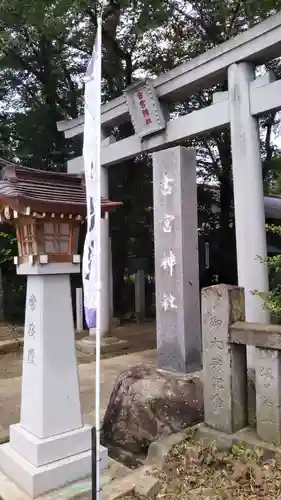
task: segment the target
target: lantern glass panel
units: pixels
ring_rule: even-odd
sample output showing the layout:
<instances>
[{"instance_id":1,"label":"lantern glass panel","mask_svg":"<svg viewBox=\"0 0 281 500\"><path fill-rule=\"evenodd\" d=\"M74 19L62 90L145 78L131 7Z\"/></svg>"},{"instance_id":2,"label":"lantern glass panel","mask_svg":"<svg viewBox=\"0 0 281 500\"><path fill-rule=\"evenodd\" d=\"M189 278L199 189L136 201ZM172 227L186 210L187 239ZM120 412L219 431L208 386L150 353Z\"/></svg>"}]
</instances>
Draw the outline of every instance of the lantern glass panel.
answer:
<instances>
[{"instance_id":1,"label":"lantern glass panel","mask_svg":"<svg viewBox=\"0 0 281 500\"><path fill-rule=\"evenodd\" d=\"M31 218L30 220L23 220L19 222L18 229L17 234L18 232L18 241L20 249L19 254L25 256L35 254L37 250L36 240L35 225Z\"/></svg>"},{"instance_id":2,"label":"lantern glass panel","mask_svg":"<svg viewBox=\"0 0 281 500\"><path fill-rule=\"evenodd\" d=\"M44 243L45 253L49 254L54 253L58 254L69 253L69 237L70 227L69 223L53 221L44 223Z\"/></svg>"},{"instance_id":3,"label":"lantern glass panel","mask_svg":"<svg viewBox=\"0 0 281 500\"><path fill-rule=\"evenodd\" d=\"M60 244L60 253L69 253L69 242L68 238L66 239L62 239L61 237Z\"/></svg>"},{"instance_id":4,"label":"lantern glass panel","mask_svg":"<svg viewBox=\"0 0 281 500\"><path fill-rule=\"evenodd\" d=\"M60 223L60 231L61 235L66 236L68 237L69 233L69 223Z\"/></svg>"}]
</instances>

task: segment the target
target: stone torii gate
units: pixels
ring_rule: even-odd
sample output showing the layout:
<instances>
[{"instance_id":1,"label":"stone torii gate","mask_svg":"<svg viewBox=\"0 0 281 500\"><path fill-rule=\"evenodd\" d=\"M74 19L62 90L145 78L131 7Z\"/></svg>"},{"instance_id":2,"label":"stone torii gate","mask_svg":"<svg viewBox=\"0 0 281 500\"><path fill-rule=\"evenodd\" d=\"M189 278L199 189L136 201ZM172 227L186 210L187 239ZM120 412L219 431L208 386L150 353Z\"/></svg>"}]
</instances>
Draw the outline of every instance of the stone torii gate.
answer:
<instances>
[{"instance_id":1,"label":"stone torii gate","mask_svg":"<svg viewBox=\"0 0 281 500\"><path fill-rule=\"evenodd\" d=\"M281 55L281 12L236 37L162 75L148 84L148 93L155 93L154 105L160 113L166 103L183 101L194 92L228 79L228 91L214 94L212 105L175 119L166 121L153 134L139 133L134 121L136 134L117 142L111 134L113 127L130 120L129 106L130 99L124 95L105 104L102 108L102 130L103 136L101 156L103 183L103 197L108 195L107 168L141 153L154 153L153 165L154 175L155 258L156 275L158 367L181 372L192 371L200 366L201 354L201 344L198 281L196 168L195 152L179 147L161 151L181 143L186 139L230 125L231 134L238 272L239 285L245 289L246 320L250 322L267 323L269 318L259 299L252 294L253 290L268 291L268 268L259 260L267 257L262 172L258 123L258 117L270 111L281 109L281 84L271 72L256 79L255 68ZM104 305L104 326L109 325L110 305L110 281L107 266L108 260L104 260L102 275L106 301ZM75 120L60 122L57 127L69 138L83 133L83 116ZM68 171L72 173L83 171L83 158L79 157L68 162ZM106 259L108 259L108 223L104 222L103 241ZM168 257L171 251L174 272L163 269L163 259ZM169 239L170 226L172 219L164 221L168 215L174 219L173 238ZM169 187L169 178L174 188L166 196L163 187ZM162 226L163 220L166 224L166 231Z\"/></svg>"}]
</instances>

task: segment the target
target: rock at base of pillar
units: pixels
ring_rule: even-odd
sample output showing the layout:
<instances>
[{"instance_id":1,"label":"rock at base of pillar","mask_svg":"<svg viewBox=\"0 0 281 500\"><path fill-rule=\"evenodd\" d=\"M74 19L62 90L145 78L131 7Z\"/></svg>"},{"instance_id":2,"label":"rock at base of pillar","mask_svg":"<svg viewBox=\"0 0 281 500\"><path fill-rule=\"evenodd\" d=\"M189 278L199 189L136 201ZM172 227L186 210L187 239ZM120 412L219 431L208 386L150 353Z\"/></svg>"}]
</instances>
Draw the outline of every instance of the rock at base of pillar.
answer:
<instances>
[{"instance_id":1,"label":"rock at base of pillar","mask_svg":"<svg viewBox=\"0 0 281 500\"><path fill-rule=\"evenodd\" d=\"M91 474L92 461L91 450L76 454L49 464L38 467L35 466L13 449L10 442L0 446L0 467L3 473L9 478L32 499L70 483L77 481L79 479L85 478ZM108 456L106 448L101 447L101 471L108 467Z\"/></svg>"},{"instance_id":2,"label":"rock at base of pillar","mask_svg":"<svg viewBox=\"0 0 281 500\"><path fill-rule=\"evenodd\" d=\"M116 380L104 417L102 434L103 444L110 447L110 454L118 457L120 452L123 456L133 455L136 462L143 458L152 442L162 439L171 434L171 429L175 432L181 432L189 426L202 421L204 411L203 398L203 386L199 373L191 375L160 371L149 365L136 365L121 372Z\"/></svg>"}]
</instances>

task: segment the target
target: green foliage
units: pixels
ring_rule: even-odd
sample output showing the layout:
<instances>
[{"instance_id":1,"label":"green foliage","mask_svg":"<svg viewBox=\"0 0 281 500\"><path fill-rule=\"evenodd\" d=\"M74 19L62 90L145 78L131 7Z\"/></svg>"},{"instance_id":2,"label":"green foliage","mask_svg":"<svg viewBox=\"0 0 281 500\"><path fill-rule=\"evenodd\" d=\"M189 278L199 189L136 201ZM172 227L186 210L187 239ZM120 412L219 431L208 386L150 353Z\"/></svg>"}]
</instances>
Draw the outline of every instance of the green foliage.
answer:
<instances>
[{"instance_id":1,"label":"green foliage","mask_svg":"<svg viewBox=\"0 0 281 500\"><path fill-rule=\"evenodd\" d=\"M30 167L65 171L67 159L82 154L81 140L66 141L62 133L57 130L57 122L67 118L75 118L83 112L83 77L95 38L97 15L101 3L94 0L0 0L1 17L0 22L0 155L8 159L17 158ZM144 76L154 77L174 67L181 61L190 59L242 32L280 9L281 0L244 0L237 2L233 0L201 0L190 2L183 0L120 0L120 7L109 0L105 4L103 28L103 102L122 94L126 86ZM110 170L110 197L123 201L123 207L111 217L111 225L116 293L117 299L122 296L122 285L129 258L134 256L147 258L149 271L153 272L153 244L152 179L150 158L144 155ZM235 272L230 276L229 269L233 268L233 198L230 135L227 129L187 142L197 148L198 174L206 182L216 182L221 210L215 217L210 210L210 200L206 193L201 193L199 215L200 223L208 221L208 231L215 234L219 254L217 259L219 266L216 271L219 281L230 282ZM281 156L272 139L279 126L278 117L275 113L261 120L264 179L267 192L276 192L280 183ZM170 106L170 112L180 114L189 113L211 103L214 91L226 90L226 82L192 95L186 94L185 101ZM120 138L132 134L130 123L112 131ZM280 61L270 65L279 77L281 73Z\"/></svg>"},{"instance_id":2,"label":"green foliage","mask_svg":"<svg viewBox=\"0 0 281 500\"><path fill-rule=\"evenodd\" d=\"M272 319L279 323L281 320L281 254L276 254L278 255L269 256L266 260L265 264L267 264L271 278L271 284L269 292L257 291L253 291L253 293L261 298L264 302L264 306L268 308L272 315ZM281 226L266 225L267 232L278 236L279 238L281 235Z\"/></svg>"},{"instance_id":3,"label":"green foliage","mask_svg":"<svg viewBox=\"0 0 281 500\"><path fill-rule=\"evenodd\" d=\"M18 253L17 242L16 237L14 233L0 232L0 266L7 264L12 261L13 257L17 255Z\"/></svg>"},{"instance_id":4,"label":"green foliage","mask_svg":"<svg viewBox=\"0 0 281 500\"><path fill-rule=\"evenodd\" d=\"M267 293L259 292L257 292L257 295L261 297L264 301L265 305L273 315L274 321L280 322L281 318L281 285L276 285L273 290Z\"/></svg>"}]
</instances>

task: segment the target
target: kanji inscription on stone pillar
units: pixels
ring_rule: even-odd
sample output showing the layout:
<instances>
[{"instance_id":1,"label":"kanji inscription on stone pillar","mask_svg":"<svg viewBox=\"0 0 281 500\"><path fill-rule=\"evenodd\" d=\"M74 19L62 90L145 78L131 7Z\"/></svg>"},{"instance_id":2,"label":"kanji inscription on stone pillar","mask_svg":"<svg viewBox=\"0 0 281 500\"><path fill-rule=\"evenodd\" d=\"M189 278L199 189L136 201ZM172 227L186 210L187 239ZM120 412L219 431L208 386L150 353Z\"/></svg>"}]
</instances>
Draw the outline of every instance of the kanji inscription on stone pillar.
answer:
<instances>
[{"instance_id":1,"label":"kanji inscription on stone pillar","mask_svg":"<svg viewBox=\"0 0 281 500\"><path fill-rule=\"evenodd\" d=\"M195 150L180 147L176 147L165 151L161 151L153 155L154 214L155 248L156 300L157 324L157 367L161 369L182 373L186 373L201 369L201 345L199 289L197 211L196 158Z\"/></svg>"},{"instance_id":2,"label":"kanji inscription on stone pillar","mask_svg":"<svg viewBox=\"0 0 281 500\"><path fill-rule=\"evenodd\" d=\"M211 427L230 434L244 427L247 421L246 390L247 385L246 372L246 350L245 345L231 344L229 340L229 327L232 322L244 320L244 300L243 290L237 287L223 284L202 289L202 322L203 344L203 374L204 396L204 411L205 423Z\"/></svg>"}]
</instances>

